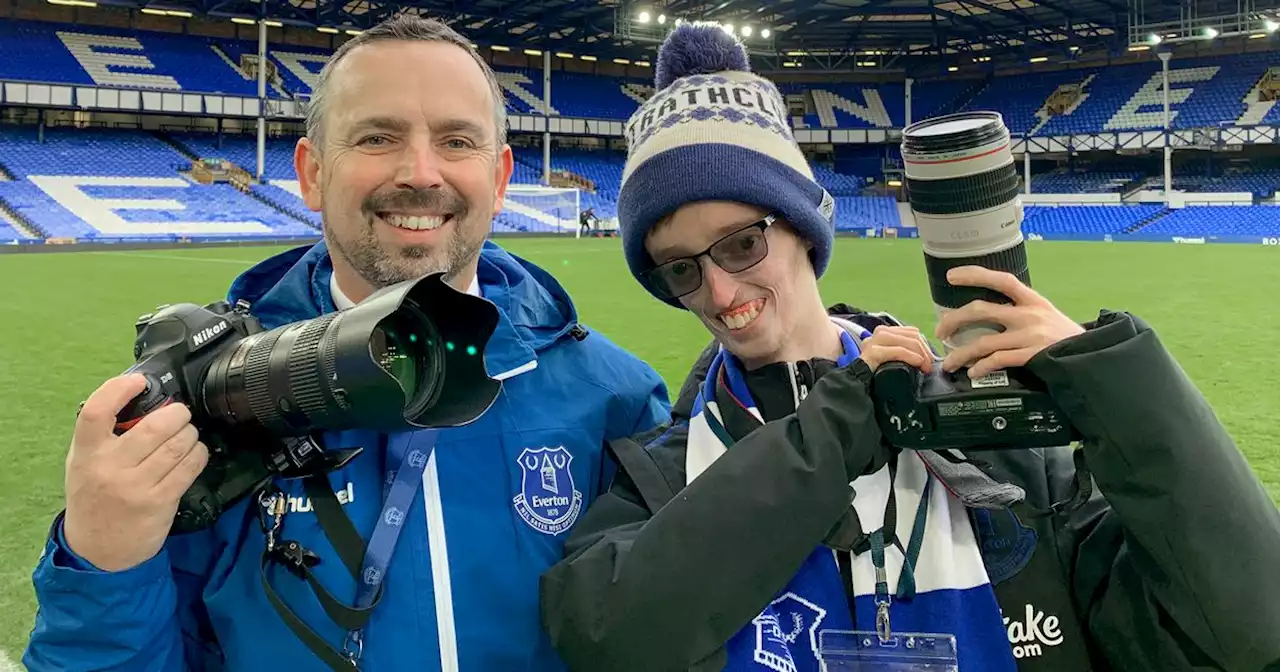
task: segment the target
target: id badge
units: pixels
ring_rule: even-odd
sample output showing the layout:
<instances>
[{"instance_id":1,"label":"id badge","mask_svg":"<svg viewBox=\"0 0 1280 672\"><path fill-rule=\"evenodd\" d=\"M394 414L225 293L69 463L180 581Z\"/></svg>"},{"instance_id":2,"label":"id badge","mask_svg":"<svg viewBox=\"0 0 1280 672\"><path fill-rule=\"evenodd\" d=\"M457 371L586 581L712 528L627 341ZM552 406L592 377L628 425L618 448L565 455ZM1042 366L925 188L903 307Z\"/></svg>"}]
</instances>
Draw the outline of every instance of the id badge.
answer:
<instances>
[{"instance_id":1,"label":"id badge","mask_svg":"<svg viewBox=\"0 0 1280 672\"><path fill-rule=\"evenodd\" d=\"M824 630L819 633L818 656L823 672L959 672L955 636L946 634L898 632L883 640L876 631L848 631Z\"/></svg>"}]
</instances>

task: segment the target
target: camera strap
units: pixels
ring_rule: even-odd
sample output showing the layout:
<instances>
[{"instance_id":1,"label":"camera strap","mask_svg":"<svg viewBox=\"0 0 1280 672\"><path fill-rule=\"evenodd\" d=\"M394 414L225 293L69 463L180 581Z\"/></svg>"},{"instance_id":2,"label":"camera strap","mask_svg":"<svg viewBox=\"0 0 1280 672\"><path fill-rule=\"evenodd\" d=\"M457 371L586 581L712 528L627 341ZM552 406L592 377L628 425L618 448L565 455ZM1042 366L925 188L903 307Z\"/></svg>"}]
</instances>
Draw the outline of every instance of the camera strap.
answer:
<instances>
[{"instance_id":1,"label":"camera strap","mask_svg":"<svg viewBox=\"0 0 1280 672\"><path fill-rule=\"evenodd\" d=\"M388 464L398 465L388 473L384 488L384 505L369 541L365 543L340 504L325 474L306 476L303 483L321 529L357 584L355 607L347 606L333 596L315 577L310 568L321 560L295 541L275 539L283 518L285 498L283 493L264 494L260 501L274 514L262 560L261 581L269 601L293 633L314 653L333 670L355 670L363 649L363 631L373 610L381 600L386 570L411 506L422 487L423 473L438 436L438 429L415 431L394 437L388 446ZM348 633L340 651L328 643L286 606L267 581L267 567L273 563L279 564L309 584L327 616ZM420 439L425 442L419 449L412 446Z\"/></svg>"},{"instance_id":2,"label":"camera strap","mask_svg":"<svg viewBox=\"0 0 1280 672\"><path fill-rule=\"evenodd\" d=\"M927 470L925 480L907 548L903 550L893 522L896 518L896 504L893 493L896 488L896 459L891 463L890 496L886 508L884 525L870 535L872 562L876 577L875 592L875 602L877 606L876 631L883 643L891 638L890 608L893 597L908 600L914 598L916 592L915 569L923 542L927 520L929 496L933 479ZM897 588L891 596L889 592L884 548L887 541L895 545L904 557Z\"/></svg>"}]
</instances>

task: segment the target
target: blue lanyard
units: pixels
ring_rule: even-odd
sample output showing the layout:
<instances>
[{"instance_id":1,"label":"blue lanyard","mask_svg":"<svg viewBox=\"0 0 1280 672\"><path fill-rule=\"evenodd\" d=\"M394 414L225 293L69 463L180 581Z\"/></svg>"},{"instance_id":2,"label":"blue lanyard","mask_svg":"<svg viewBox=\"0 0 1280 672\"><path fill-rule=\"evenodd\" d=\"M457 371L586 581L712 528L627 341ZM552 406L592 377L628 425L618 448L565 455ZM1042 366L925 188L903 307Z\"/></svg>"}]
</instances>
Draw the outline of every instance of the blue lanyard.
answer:
<instances>
[{"instance_id":1,"label":"blue lanyard","mask_svg":"<svg viewBox=\"0 0 1280 672\"><path fill-rule=\"evenodd\" d=\"M439 429L427 429L394 436L388 445L387 464L396 466L394 471L389 471L387 480L384 484L384 505L368 544L356 596L356 608L367 608L372 602L386 576L386 571L409 511L423 485L423 475L438 438ZM362 649L362 633L358 630L349 632L344 650L349 657L358 658ZM414 444L420 440L423 444L415 449Z\"/></svg>"}]
</instances>

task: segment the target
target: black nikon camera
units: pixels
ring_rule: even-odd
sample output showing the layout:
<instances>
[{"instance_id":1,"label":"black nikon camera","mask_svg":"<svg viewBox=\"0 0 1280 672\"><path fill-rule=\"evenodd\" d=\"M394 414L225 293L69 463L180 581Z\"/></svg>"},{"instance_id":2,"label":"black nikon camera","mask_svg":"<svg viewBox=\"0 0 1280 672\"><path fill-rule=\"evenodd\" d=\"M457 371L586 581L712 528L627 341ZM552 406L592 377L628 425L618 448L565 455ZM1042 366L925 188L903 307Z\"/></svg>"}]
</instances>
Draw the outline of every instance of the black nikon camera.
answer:
<instances>
[{"instance_id":1,"label":"black nikon camera","mask_svg":"<svg viewBox=\"0 0 1280 672\"><path fill-rule=\"evenodd\" d=\"M925 265L938 318L979 298L994 303L1009 303L1011 299L988 289L952 286L945 277L950 268L974 265L1011 273L1030 286L1027 258L1021 224L1023 215L1018 174L1010 148L1012 140L1000 114L992 112L969 112L928 119L903 130L902 153L907 194L923 244ZM887 440L897 448L924 450L1026 448L1061 446L1081 438L1041 382L1024 369L1000 371L972 380L965 369L948 375L937 364L929 375L901 363L892 362L877 369L872 386L878 424ZM956 333L947 345L954 348L988 333L999 333L1001 325L971 325Z\"/></svg>"},{"instance_id":2,"label":"black nikon camera","mask_svg":"<svg viewBox=\"0 0 1280 672\"><path fill-rule=\"evenodd\" d=\"M117 417L116 433L123 433L148 414L172 402L190 406L193 424L211 453L207 467L183 496L171 531L178 534L209 527L227 507L276 476L292 478L332 471L351 461L361 450L325 451L314 438L320 432L360 429L388 433L420 427L443 427L467 424L482 415L495 400L501 384L487 376L482 354L498 323L497 309L489 301L455 290L437 273L382 289L352 308L265 331L246 303L215 302L202 307L188 303L162 306L136 320L135 363L127 372L144 374L148 385Z\"/></svg>"}]
</instances>

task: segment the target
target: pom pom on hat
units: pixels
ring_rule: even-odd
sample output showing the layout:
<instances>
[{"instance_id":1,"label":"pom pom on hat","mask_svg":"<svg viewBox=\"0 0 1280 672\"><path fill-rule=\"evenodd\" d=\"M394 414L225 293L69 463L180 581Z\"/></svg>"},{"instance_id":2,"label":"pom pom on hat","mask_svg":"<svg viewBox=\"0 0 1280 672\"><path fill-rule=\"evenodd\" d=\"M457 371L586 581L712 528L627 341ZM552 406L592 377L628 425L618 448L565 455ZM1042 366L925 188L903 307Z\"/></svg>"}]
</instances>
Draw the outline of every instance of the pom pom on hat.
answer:
<instances>
[{"instance_id":1,"label":"pom pom on hat","mask_svg":"<svg viewBox=\"0 0 1280 672\"><path fill-rule=\"evenodd\" d=\"M732 71L750 72L750 62L745 48L738 39L724 31L720 25L712 22L688 22L677 26L669 35L659 50L656 68L655 85L658 90L667 88L674 81L690 75Z\"/></svg>"}]
</instances>

